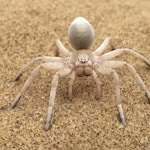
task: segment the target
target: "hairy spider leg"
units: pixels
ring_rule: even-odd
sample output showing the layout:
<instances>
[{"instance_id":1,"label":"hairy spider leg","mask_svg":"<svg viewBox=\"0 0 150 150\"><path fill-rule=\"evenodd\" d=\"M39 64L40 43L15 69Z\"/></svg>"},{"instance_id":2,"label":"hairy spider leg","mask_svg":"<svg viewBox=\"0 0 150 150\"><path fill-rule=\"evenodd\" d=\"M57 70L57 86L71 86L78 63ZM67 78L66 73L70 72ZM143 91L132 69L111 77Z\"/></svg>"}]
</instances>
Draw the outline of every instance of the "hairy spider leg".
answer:
<instances>
[{"instance_id":1,"label":"hairy spider leg","mask_svg":"<svg viewBox=\"0 0 150 150\"><path fill-rule=\"evenodd\" d=\"M26 90L28 88L32 81L38 73L40 70L42 68L54 70L58 70L64 68L64 65L62 63L58 62L51 62L47 63L44 63L38 66L33 70L31 74L28 78L24 84L22 88L18 94L15 99L12 103L10 107L10 109L16 108L15 107L19 101L21 97Z\"/></svg>"},{"instance_id":2,"label":"hairy spider leg","mask_svg":"<svg viewBox=\"0 0 150 150\"><path fill-rule=\"evenodd\" d=\"M93 73L92 74L97 86L97 90L96 99L99 100L101 96L101 83L99 78L95 71L93 69Z\"/></svg>"},{"instance_id":3,"label":"hairy spider leg","mask_svg":"<svg viewBox=\"0 0 150 150\"><path fill-rule=\"evenodd\" d=\"M128 63L124 61L105 61L104 64L106 67L106 68L110 67L108 68L116 68L126 66L131 74L135 79L143 91L145 92L149 102L150 104L150 93L144 82L136 71L134 67Z\"/></svg>"},{"instance_id":4,"label":"hairy spider leg","mask_svg":"<svg viewBox=\"0 0 150 150\"><path fill-rule=\"evenodd\" d=\"M68 93L69 100L72 100L72 89L73 83L76 77L76 75L75 71L73 71L70 76L69 84Z\"/></svg>"},{"instance_id":5,"label":"hairy spider leg","mask_svg":"<svg viewBox=\"0 0 150 150\"><path fill-rule=\"evenodd\" d=\"M121 123L122 123L125 127L126 123L123 110L121 102L120 94L120 90L119 79L118 75L114 69L106 67L108 68L105 67L107 66L102 65L96 68L96 69L99 73L104 74L112 74L113 76L115 88L115 92L117 107L118 107L118 111Z\"/></svg>"},{"instance_id":6,"label":"hairy spider leg","mask_svg":"<svg viewBox=\"0 0 150 150\"><path fill-rule=\"evenodd\" d=\"M107 37L103 42L93 53L96 55L101 55L104 51L109 44L112 48L113 49L114 49L111 42L111 37Z\"/></svg>"},{"instance_id":7,"label":"hairy spider leg","mask_svg":"<svg viewBox=\"0 0 150 150\"><path fill-rule=\"evenodd\" d=\"M11 80L11 82L13 82L19 80L21 76L22 76L24 72L31 68L33 65L39 61L46 62L46 63L49 62L58 62L59 63L60 62L61 63L65 60L63 58L57 57L42 56L40 57L33 58L28 64L27 64L22 68L16 76L16 77Z\"/></svg>"},{"instance_id":8,"label":"hairy spider leg","mask_svg":"<svg viewBox=\"0 0 150 150\"><path fill-rule=\"evenodd\" d=\"M96 68L97 71L102 74L111 74L113 75L115 90L116 101L119 115L121 123L122 123L125 127L126 123L123 110L121 102L120 94L120 90L119 79L118 75L114 69L106 67L103 63L102 65Z\"/></svg>"},{"instance_id":9,"label":"hairy spider leg","mask_svg":"<svg viewBox=\"0 0 150 150\"><path fill-rule=\"evenodd\" d=\"M56 91L58 83L59 76L60 77L70 74L68 73L71 73L71 69L69 68L64 68L63 70L57 71L53 78L52 83L50 94L49 104L48 109L46 123L45 128L44 128L46 132L50 127L51 123L51 122L53 111L55 101Z\"/></svg>"},{"instance_id":10,"label":"hairy spider leg","mask_svg":"<svg viewBox=\"0 0 150 150\"><path fill-rule=\"evenodd\" d=\"M130 54L144 62L144 63L150 67L150 61L146 58L140 54L131 49L123 48L119 49L117 49L113 51L106 53L102 55L101 55L99 59L103 61L105 60L109 60L114 58L124 53Z\"/></svg>"},{"instance_id":11,"label":"hairy spider leg","mask_svg":"<svg viewBox=\"0 0 150 150\"><path fill-rule=\"evenodd\" d=\"M65 48L61 41L58 39L56 40L56 44L58 47L60 52L66 56L69 56L73 53L71 52Z\"/></svg>"}]
</instances>

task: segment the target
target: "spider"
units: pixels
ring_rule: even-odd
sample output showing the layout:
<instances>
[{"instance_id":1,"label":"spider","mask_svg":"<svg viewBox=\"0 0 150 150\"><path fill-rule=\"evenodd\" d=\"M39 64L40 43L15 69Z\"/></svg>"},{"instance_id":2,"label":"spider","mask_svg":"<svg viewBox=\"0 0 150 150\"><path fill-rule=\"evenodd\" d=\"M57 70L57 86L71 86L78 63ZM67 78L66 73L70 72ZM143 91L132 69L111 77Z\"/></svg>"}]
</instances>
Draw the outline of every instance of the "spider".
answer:
<instances>
[{"instance_id":1,"label":"spider","mask_svg":"<svg viewBox=\"0 0 150 150\"><path fill-rule=\"evenodd\" d=\"M112 74L114 82L117 107L119 116L121 122L125 127L126 123L121 102L120 93L119 77L115 69L119 67L126 67L133 76L145 93L150 103L150 93L146 86L144 82L136 71L134 67L125 61L117 61L111 60L120 55L125 53L130 54L134 56L142 61L150 67L150 61L148 60L140 54L136 52L131 49L125 48L118 49L102 54L108 45L111 45L111 37L107 37L99 47L94 51L88 50L92 44L94 39L94 31L92 26L85 18L81 17L77 17L71 24L68 31L68 38L70 43L75 50L72 52L65 48L59 39L56 40L56 44L59 48L59 52L63 54L66 57L54 57L44 56L35 58L30 62L22 69L20 71L17 75L12 81L18 81L22 74L26 71L38 61L42 61L42 63L33 70L31 74L28 78L20 91L12 103L10 109L15 108L21 97L26 90L29 86L31 82L42 68L50 70L57 70L52 80L48 109L45 127L44 128L46 132L50 128L54 105L55 101L56 91L58 83L59 77L65 76L70 74L69 86L68 91L68 96L71 101L72 99L72 89L73 83L76 77L81 76L79 77L86 76L93 76L95 82L97 87L96 99L100 99L101 95L101 83L97 73L104 74Z\"/></svg>"}]
</instances>

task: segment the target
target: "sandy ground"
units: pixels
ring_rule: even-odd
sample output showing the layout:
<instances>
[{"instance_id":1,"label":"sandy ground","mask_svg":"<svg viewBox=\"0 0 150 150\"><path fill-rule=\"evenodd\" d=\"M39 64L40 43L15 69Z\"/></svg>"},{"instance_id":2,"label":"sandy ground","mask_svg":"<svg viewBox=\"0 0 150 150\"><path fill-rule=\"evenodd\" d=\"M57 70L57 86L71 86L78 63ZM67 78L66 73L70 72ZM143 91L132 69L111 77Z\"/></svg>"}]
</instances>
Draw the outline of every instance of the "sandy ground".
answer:
<instances>
[{"instance_id":1,"label":"sandy ground","mask_svg":"<svg viewBox=\"0 0 150 150\"><path fill-rule=\"evenodd\" d=\"M30 86L15 109L11 111L7 111L9 106L21 88L33 68L26 72L18 82L9 82L18 72L22 67L34 57L46 55L50 56L54 56L57 49L55 40L59 38L68 49L72 49L67 38L67 31L72 20L78 16L82 16L88 19L93 26L95 31L95 40L91 50L96 49L108 35L112 37L115 48L120 48L124 47L131 48L135 50L150 60L150 0L119 0L89 0L83 1L77 0L73 1L67 0L59 0L55 1L49 0L0 0L0 71L1 69L0 78L1 83L0 87L0 149L5 150L9 150L13 149L20 150L44 150L48 149L73 150L128 150L132 149L139 150L150 150L150 107L144 93L130 74L126 68L117 69L121 82L121 96L124 110L127 122L127 126L123 127L117 119L117 112L115 100L113 83L111 75L99 75L103 84L102 88L103 92L100 101L95 100L96 86L91 77L78 78L74 84L73 102L69 102L67 93L68 83L68 77L62 78L60 80L58 88L52 126L50 130L46 132L43 129L47 111L51 82L54 72L43 70ZM144 63L129 55L122 55L116 59L125 60L133 65L150 90L150 69Z\"/></svg>"}]
</instances>

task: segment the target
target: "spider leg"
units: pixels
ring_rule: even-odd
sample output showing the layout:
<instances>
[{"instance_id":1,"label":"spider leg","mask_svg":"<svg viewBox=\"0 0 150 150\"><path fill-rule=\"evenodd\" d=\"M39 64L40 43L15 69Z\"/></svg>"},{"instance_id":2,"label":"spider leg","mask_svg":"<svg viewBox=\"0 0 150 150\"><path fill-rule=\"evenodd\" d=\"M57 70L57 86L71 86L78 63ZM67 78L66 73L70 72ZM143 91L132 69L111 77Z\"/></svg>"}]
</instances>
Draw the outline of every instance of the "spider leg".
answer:
<instances>
[{"instance_id":1,"label":"spider leg","mask_svg":"<svg viewBox=\"0 0 150 150\"><path fill-rule=\"evenodd\" d=\"M108 45L111 45L113 49L113 46L111 44L111 37L107 37L99 47L93 52L95 55L99 55L102 54Z\"/></svg>"},{"instance_id":2,"label":"spider leg","mask_svg":"<svg viewBox=\"0 0 150 150\"><path fill-rule=\"evenodd\" d=\"M41 57L37 57L33 59L27 64L22 68L16 76L16 77L11 80L12 82L15 81L19 80L23 73L33 66L36 62L40 61L45 62L59 62L57 63L62 62L63 62L64 59L59 57L51 57L47 56L43 56Z\"/></svg>"},{"instance_id":3,"label":"spider leg","mask_svg":"<svg viewBox=\"0 0 150 150\"><path fill-rule=\"evenodd\" d=\"M118 75L114 69L110 68L107 68L104 64L95 69L100 73L103 74L112 74L113 76L115 88L115 93L117 106L120 119L121 122L125 127L126 123L123 110L121 102L120 94L120 90L119 79Z\"/></svg>"},{"instance_id":4,"label":"spider leg","mask_svg":"<svg viewBox=\"0 0 150 150\"><path fill-rule=\"evenodd\" d=\"M146 58L140 54L131 49L123 48L119 49L117 49L113 51L106 53L100 56L100 60L109 60L114 58L124 53L130 54L134 56L142 61L147 65L150 67L150 61Z\"/></svg>"},{"instance_id":5,"label":"spider leg","mask_svg":"<svg viewBox=\"0 0 150 150\"><path fill-rule=\"evenodd\" d=\"M56 44L58 47L60 52L66 56L69 56L73 53L71 52L64 47L62 43L59 39L56 40Z\"/></svg>"},{"instance_id":6,"label":"spider leg","mask_svg":"<svg viewBox=\"0 0 150 150\"><path fill-rule=\"evenodd\" d=\"M116 68L124 66L126 66L130 72L136 80L139 85L144 92L145 92L149 102L150 104L150 93L146 86L144 82L136 71L134 67L128 63L124 61L107 61L103 63L105 64L104 65L107 67Z\"/></svg>"},{"instance_id":7,"label":"spider leg","mask_svg":"<svg viewBox=\"0 0 150 150\"><path fill-rule=\"evenodd\" d=\"M73 83L75 79L76 75L74 70L71 74L69 84L68 94L69 100L72 100L72 89Z\"/></svg>"},{"instance_id":8,"label":"spider leg","mask_svg":"<svg viewBox=\"0 0 150 150\"><path fill-rule=\"evenodd\" d=\"M99 100L101 96L101 83L95 71L93 71L93 77L95 81L97 86L97 90L96 99Z\"/></svg>"},{"instance_id":9,"label":"spider leg","mask_svg":"<svg viewBox=\"0 0 150 150\"><path fill-rule=\"evenodd\" d=\"M57 71L53 78L52 83L50 94L50 97L48 109L46 123L45 128L44 128L46 132L49 128L50 128L52 115L53 114L53 110L55 99L57 86L58 84L58 80L60 76L64 76L70 73L71 71L71 69L67 68L62 69L64 70Z\"/></svg>"},{"instance_id":10,"label":"spider leg","mask_svg":"<svg viewBox=\"0 0 150 150\"><path fill-rule=\"evenodd\" d=\"M15 107L19 101L21 97L26 90L29 86L36 75L37 75L41 68L49 69L58 70L63 68L65 66L61 63L54 62L50 62L48 63L44 63L38 66L33 70L31 74L28 78L24 84L22 88L12 103L10 107L10 109L16 108Z\"/></svg>"}]
</instances>

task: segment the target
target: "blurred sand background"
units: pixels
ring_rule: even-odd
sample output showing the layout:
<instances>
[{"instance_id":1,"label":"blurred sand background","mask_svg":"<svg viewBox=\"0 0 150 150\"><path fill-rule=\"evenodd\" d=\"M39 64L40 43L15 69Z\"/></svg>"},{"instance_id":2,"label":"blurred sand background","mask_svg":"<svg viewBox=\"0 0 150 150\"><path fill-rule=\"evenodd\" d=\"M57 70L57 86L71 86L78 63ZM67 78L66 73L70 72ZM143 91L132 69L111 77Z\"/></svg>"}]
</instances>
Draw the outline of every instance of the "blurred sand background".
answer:
<instances>
[{"instance_id":1,"label":"blurred sand background","mask_svg":"<svg viewBox=\"0 0 150 150\"><path fill-rule=\"evenodd\" d=\"M47 133L43 129L47 111L51 82L54 72L43 70L33 82L20 101L15 109L11 111L7 110L12 101L15 97L24 83L33 68L26 72L19 81L14 83L9 82L18 72L22 67L34 57L46 55L50 56L54 56L57 49L55 40L59 38L68 49L72 50L67 38L67 31L70 24L76 16L83 16L93 25L95 32L95 40L91 50L96 49L107 36L112 36L113 42L116 48L120 48L124 47L131 48L135 50L150 60L150 0L87 0L83 1L77 0L73 1L69 0L58 0L54 1L50 0L0 0L0 82L0 150L9 150L13 149L18 150L45 150L49 149L56 150L128 150L132 149L139 150L150 150L150 107L144 93L130 74L126 68L117 69L121 82L121 96L126 119L128 124L125 128L120 124L117 118L117 112L114 93L114 88L112 78L110 75L105 76L99 75L103 83L102 90L103 90L102 97L100 101L95 100L96 86L91 77L77 78L74 84L73 102L69 102L67 93L68 83L68 77L62 78L60 80L57 93L53 123L51 128ZM118 60L125 60L134 66L150 90L150 69L144 63L129 55L118 56Z\"/></svg>"}]
</instances>

